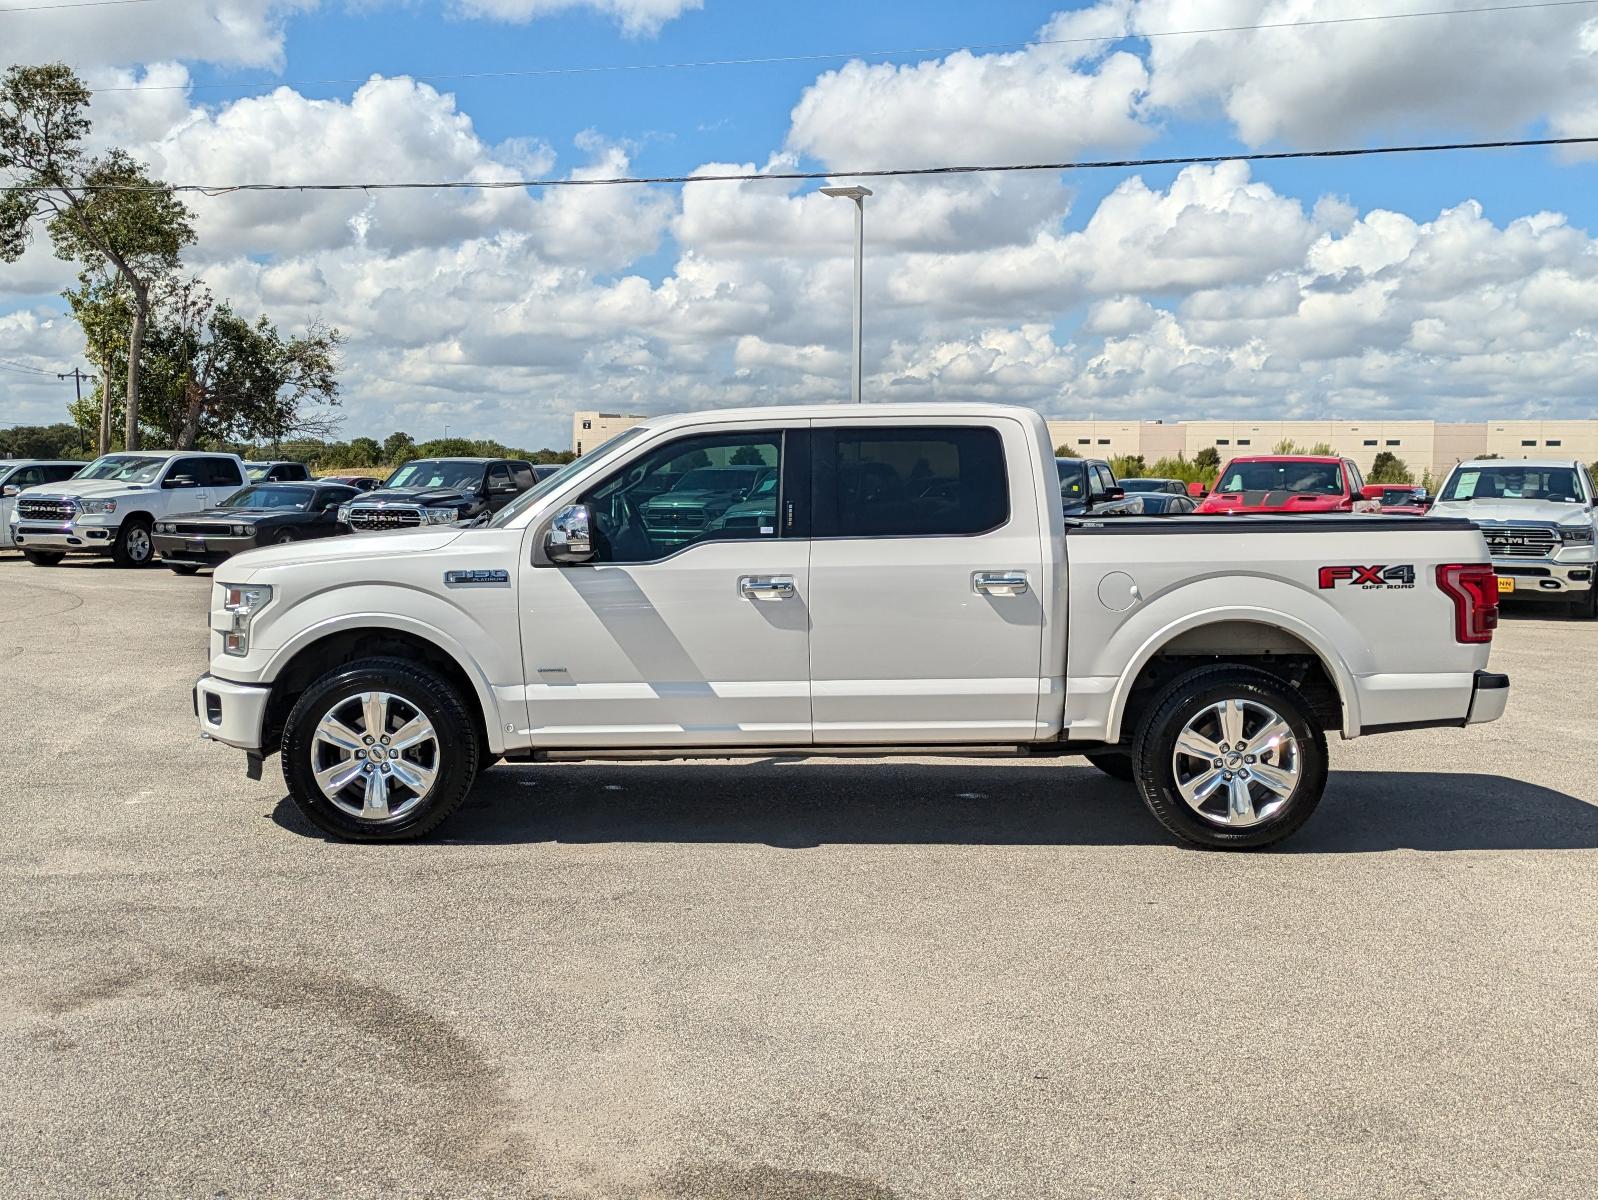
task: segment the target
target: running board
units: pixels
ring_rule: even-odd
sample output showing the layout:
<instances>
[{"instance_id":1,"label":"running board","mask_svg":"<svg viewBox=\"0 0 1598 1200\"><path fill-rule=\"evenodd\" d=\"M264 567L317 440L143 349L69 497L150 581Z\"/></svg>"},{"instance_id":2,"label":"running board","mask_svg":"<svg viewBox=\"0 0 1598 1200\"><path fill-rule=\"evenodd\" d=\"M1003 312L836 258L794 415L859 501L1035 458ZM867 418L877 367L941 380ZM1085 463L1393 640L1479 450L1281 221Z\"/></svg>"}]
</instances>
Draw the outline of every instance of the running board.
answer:
<instances>
[{"instance_id":1,"label":"running board","mask_svg":"<svg viewBox=\"0 0 1598 1200\"><path fill-rule=\"evenodd\" d=\"M1076 756L1099 749L1099 743L1071 743L1053 741L1036 743L953 743L872 745L852 744L795 746L791 745L757 746L652 747L625 749L587 748L549 748L506 753L506 761L576 762L581 761L657 761L782 758L786 759L863 757L870 758L928 757L991 757L1024 758L1044 756Z\"/></svg>"}]
</instances>

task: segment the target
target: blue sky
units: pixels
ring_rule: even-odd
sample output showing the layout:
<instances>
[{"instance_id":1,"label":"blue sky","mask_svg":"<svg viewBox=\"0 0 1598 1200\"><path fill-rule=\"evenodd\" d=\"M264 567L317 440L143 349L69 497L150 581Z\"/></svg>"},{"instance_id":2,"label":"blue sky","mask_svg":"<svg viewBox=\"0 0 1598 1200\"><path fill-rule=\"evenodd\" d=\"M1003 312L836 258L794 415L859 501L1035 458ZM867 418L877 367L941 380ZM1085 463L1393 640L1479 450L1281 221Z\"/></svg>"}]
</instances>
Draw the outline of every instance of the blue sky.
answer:
<instances>
[{"instance_id":1,"label":"blue sky","mask_svg":"<svg viewBox=\"0 0 1598 1200\"><path fill-rule=\"evenodd\" d=\"M1336 146L1598 131L1591 7L1109 43L1101 55L980 48L1061 33L1187 28L1349 14L1334 0L1106 0L1098 5L759 3L581 0L551 13L546 0L474 0L475 7L315 4L283 8L268 0L154 0L150 5L45 14L17 27L19 58L63 56L101 87L151 73L200 85L183 94L108 97L102 123L174 180L420 178L469 170L501 178L526 164L518 142L547 145L556 176L606 155L610 170L676 174L715 161L763 163L791 146L808 169ZM1048 180L901 186L872 201L870 364L879 392L1012 400L1063 415L1088 409L1154 417L1338 410L1399 416L1585 414L1598 379L1584 291L1598 279L1590 238L1592 166L1541 149L1256 165L1246 176L1152 169L1071 173L1051 201ZM804 187L774 209L741 192L701 221L673 187L597 214L510 200L415 197L365 211L207 202L193 268L286 325L329 319L352 332L345 409L365 427L451 424L491 436L562 443L572 408L654 408L818 398L832 383L848 315L831 302L849 250L843 216L803 204ZM62 370L77 354L49 266L38 255L0 271L0 357ZM416 90L411 75L962 46L972 55L870 55L838 76L845 60L432 82ZM0 420L45 419L59 393L8 373L0 378ZM397 78L381 104L355 86L306 80ZM1360 13L1432 8L1415 0L1372 0ZM1466 201L1480 203L1480 218L1437 219ZM1327 314L1324 297L1351 291L1361 298ZM1562 216L1554 226L1514 222L1545 210ZM658 28L623 29L640 12Z\"/></svg>"}]
</instances>

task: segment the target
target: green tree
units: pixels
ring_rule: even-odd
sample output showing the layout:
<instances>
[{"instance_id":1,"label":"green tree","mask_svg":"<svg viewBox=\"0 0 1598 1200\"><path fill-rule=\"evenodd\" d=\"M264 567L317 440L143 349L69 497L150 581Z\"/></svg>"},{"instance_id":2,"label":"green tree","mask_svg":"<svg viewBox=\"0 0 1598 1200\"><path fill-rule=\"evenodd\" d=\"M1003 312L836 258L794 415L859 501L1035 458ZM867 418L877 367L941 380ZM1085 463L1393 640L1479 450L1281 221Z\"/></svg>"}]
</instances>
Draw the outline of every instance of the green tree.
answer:
<instances>
[{"instance_id":1,"label":"green tree","mask_svg":"<svg viewBox=\"0 0 1598 1200\"><path fill-rule=\"evenodd\" d=\"M1174 479L1187 483L1198 482L1207 482L1218 468L1218 462L1212 467L1207 469L1200 465L1197 457L1193 460L1187 460L1183 454L1179 453L1174 457L1168 457L1157 460L1148 469L1147 474L1153 478Z\"/></svg>"},{"instance_id":2,"label":"green tree","mask_svg":"<svg viewBox=\"0 0 1598 1200\"><path fill-rule=\"evenodd\" d=\"M391 466L397 466L416 458L416 444L409 433L397 431L390 434L383 442L381 461Z\"/></svg>"},{"instance_id":3,"label":"green tree","mask_svg":"<svg viewBox=\"0 0 1598 1200\"><path fill-rule=\"evenodd\" d=\"M0 165L14 189L0 195L0 261L17 261L30 241L36 225L43 222L58 258L81 263L88 271L114 272L127 291L131 307L125 367L124 445L129 449L138 448L142 351L155 281L178 266L180 250L194 240L190 212L168 187L151 177L144 166L118 148L91 159L82 145L89 132L89 89L68 67L60 63L41 66L13 66L0 81Z\"/></svg>"},{"instance_id":4,"label":"green tree","mask_svg":"<svg viewBox=\"0 0 1598 1200\"><path fill-rule=\"evenodd\" d=\"M1054 453L1057 458L1077 458L1079 456L1074 448L1068 445L1063 444L1056 447Z\"/></svg>"},{"instance_id":5,"label":"green tree","mask_svg":"<svg viewBox=\"0 0 1598 1200\"><path fill-rule=\"evenodd\" d=\"M382 460L382 446L370 437L361 436L351 439L349 446L351 465L361 467L376 467Z\"/></svg>"},{"instance_id":6,"label":"green tree","mask_svg":"<svg viewBox=\"0 0 1598 1200\"><path fill-rule=\"evenodd\" d=\"M416 448L416 458L463 457L476 457L482 454L481 443L468 439L456 437L437 439L420 444Z\"/></svg>"},{"instance_id":7,"label":"green tree","mask_svg":"<svg viewBox=\"0 0 1598 1200\"><path fill-rule=\"evenodd\" d=\"M86 454L88 445L80 428L70 423L58 423L48 426L16 426L0 429L0 458L70 458Z\"/></svg>"},{"instance_id":8,"label":"green tree","mask_svg":"<svg viewBox=\"0 0 1598 1200\"><path fill-rule=\"evenodd\" d=\"M1413 482L1413 474L1405 463L1390 451L1383 450L1376 455L1370 469L1366 474L1366 482L1376 484L1405 484Z\"/></svg>"},{"instance_id":9,"label":"green tree","mask_svg":"<svg viewBox=\"0 0 1598 1200\"><path fill-rule=\"evenodd\" d=\"M1204 478L1208 478L1220 469L1221 461L1219 450L1213 446L1202 447L1196 454L1194 461L1195 466L1205 473Z\"/></svg>"},{"instance_id":10,"label":"green tree","mask_svg":"<svg viewBox=\"0 0 1598 1200\"><path fill-rule=\"evenodd\" d=\"M314 326L302 336L284 337L264 314L252 323L234 312L228 302L217 303L199 280L162 280L150 310L141 428L178 450L231 441L265 441L275 444L292 435L326 435L335 423L328 409L338 405L338 350L343 340L338 331ZM116 327L115 308L122 302L117 292L75 292L73 304L86 330Z\"/></svg>"},{"instance_id":11,"label":"green tree","mask_svg":"<svg viewBox=\"0 0 1598 1200\"><path fill-rule=\"evenodd\" d=\"M1143 477L1146 473L1146 464L1142 455L1122 455L1112 457L1110 461L1111 470L1117 479Z\"/></svg>"},{"instance_id":12,"label":"green tree","mask_svg":"<svg viewBox=\"0 0 1598 1200\"><path fill-rule=\"evenodd\" d=\"M764 457L758 447L751 445L739 446L732 456L729 464L734 466L749 465L762 466L766 465Z\"/></svg>"}]
</instances>

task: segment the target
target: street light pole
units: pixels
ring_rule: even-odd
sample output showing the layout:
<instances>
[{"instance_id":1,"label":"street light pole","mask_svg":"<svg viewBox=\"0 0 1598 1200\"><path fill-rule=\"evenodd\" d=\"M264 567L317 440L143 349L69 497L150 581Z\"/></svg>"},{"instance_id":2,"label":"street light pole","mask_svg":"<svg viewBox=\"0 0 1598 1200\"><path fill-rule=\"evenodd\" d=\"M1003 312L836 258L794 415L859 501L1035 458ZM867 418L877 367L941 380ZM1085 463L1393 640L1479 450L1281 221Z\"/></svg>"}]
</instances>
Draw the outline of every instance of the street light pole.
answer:
<instances>
[{"instance_id":1,"label":"street light pole","mask_svg":"<svg viewBox=\"0 0 1598 1200\"><path fill-rule=\"evenodd\" d=\"M819 190L825 195L853 200L855 208L855 238L853 316L853 349L852 398L855 403L862 403L863 327L863 215L864 199L873 194L871 190L860 186L826 187Z\"/></svg>"}]
</instances>

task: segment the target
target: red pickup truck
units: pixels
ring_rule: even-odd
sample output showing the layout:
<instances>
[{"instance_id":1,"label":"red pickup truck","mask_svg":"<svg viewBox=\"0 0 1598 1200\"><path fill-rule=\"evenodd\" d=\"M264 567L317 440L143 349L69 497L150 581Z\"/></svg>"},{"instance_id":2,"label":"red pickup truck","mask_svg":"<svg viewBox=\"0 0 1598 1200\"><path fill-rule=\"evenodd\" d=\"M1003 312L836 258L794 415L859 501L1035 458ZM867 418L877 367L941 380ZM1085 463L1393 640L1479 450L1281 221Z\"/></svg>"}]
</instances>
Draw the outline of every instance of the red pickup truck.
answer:
<instances>
[{"instance_id":1,"label":"red pickup truck","mask_svg":"<svg viewBox=\"0 0 1598 1200\"><path fill-rule=\"evenodd\" d=\"M1363 512L1380 507L1363 496L1364 482L1357 466L1351 460L1335 456L1305 455L1265 455L1234 458L1224 466L1211 492L1195 510L1201 514L1270 513L1274 514Z\"/></svg>"}]
</instances>

